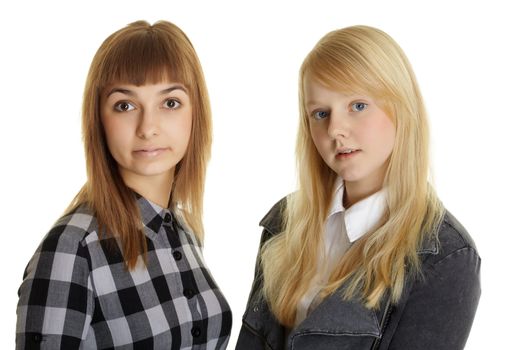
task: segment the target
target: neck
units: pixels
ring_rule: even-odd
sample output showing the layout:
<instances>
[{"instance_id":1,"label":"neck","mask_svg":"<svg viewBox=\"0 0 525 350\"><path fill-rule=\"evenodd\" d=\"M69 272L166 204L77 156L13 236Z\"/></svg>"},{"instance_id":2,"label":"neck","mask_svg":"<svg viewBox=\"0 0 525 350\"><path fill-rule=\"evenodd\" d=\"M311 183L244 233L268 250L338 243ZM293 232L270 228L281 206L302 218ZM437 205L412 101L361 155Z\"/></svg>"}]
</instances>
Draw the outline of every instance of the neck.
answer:
<instances>
[{"instance_id":1,"label":"neck","mask_svg":"<svg viewBox=\"0 0 525 350\"><path fill-rule=\"evenodd\" d=\"M373 183L367 184L344 181L345 189L345 193L343 197L343 205L345 209L346 209L358 202L381 190L383 184L377 184Z\"/></svg>"},{"instance_id":2,"label":"neck","mask_svg":"<svg viewBox=\"0 0 525 350\"><path fill-rule=\"evenodd\" d=\"M121 172L125 184L143 197L152 202L164 208L168 208L171 194L172 184L174 179L173 175L162 174L154 176L142 176L134 174L125 174Z\"/></svg>"},{"instance_id":3,"label":"neck","mask_svg":"<svg viewBox=\"0 0 525 350\"><path fill-rule=\"evenodd\" d=\"M348 181L344 180L345 190L345 194L343 198L343 205L345 209L373 194L379 191L383 187L383 183L385 178L388 166L388 162L385 162L381 167L372 173L365 177L357 181Z\"/></svg>"}]
</instances>

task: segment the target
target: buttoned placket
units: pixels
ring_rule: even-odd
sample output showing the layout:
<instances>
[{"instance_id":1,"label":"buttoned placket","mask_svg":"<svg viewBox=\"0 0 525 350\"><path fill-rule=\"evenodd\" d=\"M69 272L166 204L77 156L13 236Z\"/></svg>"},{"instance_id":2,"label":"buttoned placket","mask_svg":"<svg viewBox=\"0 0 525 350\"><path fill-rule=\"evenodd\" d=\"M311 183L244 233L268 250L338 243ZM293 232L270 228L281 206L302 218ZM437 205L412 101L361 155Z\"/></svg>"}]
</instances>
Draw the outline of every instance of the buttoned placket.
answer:
<instances>
[{"instance_id":1,"label":"buttoned placket","mask_svg":"<svg viewBox=\"0 0 525 350\"><path fill-rule=\"evenodd\" d=\"M182 288L183 295L187 300L192 319L193 319L193 326L190 331L195 344L201 343L201 338L204 333L202 327L202 316L198 298L196 296L199 292L194 280L193 272L191 272L191 267L184 253L183 244L181 241L181 234L185 231L179 226L172 213L168 212L164 214L163 221L163 227L167 235L171 237L171 249L172 261L177 267L181 274ZM195 345L193 348L196 349Z\"/></svg>"}]
</instances>

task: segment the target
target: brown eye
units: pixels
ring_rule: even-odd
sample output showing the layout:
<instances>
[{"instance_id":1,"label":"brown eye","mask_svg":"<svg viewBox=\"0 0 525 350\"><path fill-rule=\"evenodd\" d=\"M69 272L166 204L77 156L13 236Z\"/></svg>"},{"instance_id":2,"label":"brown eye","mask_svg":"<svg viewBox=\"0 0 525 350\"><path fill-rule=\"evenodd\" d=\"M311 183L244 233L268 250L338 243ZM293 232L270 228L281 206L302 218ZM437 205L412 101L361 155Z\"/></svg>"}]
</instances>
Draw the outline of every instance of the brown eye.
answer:
<instances>
[{"instance_id":1,"label":"brown eye","mask_svg":"<svg viewBox=\"0 0 525 350\"><path fill-rule=\"evenodd\" d=\"M122 112L124 112L134 110L135 108L133 105L128 102L122 101L115 103L114 109L117 111Z\"/></svg>"},{"instance_id":2,"label":"brown eye","mask_svg":"<svg viewBox=\"0 0 525 350\"><path fill-rule=\"evenodd\" d=\"M175 109L179 107L180 105L180 104L177 100L173 99L169 99L165 101L164 106L169 109Z\"/></svg>"}]
</instances>

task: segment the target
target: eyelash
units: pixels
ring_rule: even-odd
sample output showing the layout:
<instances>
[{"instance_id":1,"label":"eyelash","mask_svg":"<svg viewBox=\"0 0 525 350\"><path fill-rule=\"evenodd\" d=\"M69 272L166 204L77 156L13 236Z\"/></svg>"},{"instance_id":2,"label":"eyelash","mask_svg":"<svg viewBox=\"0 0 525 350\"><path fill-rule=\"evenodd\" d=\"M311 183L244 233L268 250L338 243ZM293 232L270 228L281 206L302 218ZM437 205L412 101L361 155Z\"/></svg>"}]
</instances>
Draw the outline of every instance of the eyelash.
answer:
<instances>
[{"instance_id":1,"label":"eyelash","mask_svg":"<svg viewBox=\"0 0 525 350\"><path fill-rule=\"evenodd\" d=\"M137 109L136 108L132 103L125 101L118 101L114 106L114 110L118 112L128 112L131 110ZM125 110L121 108L122 105L126 105L129 107ZM131 105L132 109L128 109Z\"/></svg>"},{"instance_id":2,"label":"eyelash","mask_svg":"<svg viewBox=\"0 0 525 350\"><path fill-rule=\"evenodd\" d=\"M165 100L163 104L166 108L174 110L174 109L178 109L181 105L181 104L177 99L171 98L169 98ZM176 106L174 107L170 107L166 105L170 102L175 102L176 104Z\"/></svg>"},{"instance_id":3,"label":"eyelash","mask_svg":"<svg viewBox=\"0 0 525 350\"><path fill-rule=\"evenodd\" d=\"M352 111L357 112L359 112L365 110L368 106L368 104L364 102L355 102L351 104L351 107ZM363 105L363 109L359 110L354 107L357 105Z\"/></svg>"},{"instance_id":4,"label":"eyelash","mask_svg":"<svg viewBox=\"0 0 525 350\"><path fill-rule=\"evenodd\" d=\"M312 112L312 117L316 120L321 120L328 116L330 114L326 111L322 110L317 110ZM319 117L318 114L320 113L324 113L327 115L324 117Z\"/></svg>"},{"instance_id":5,"label":"eyelash","mask_svg":"<svg viewBox=\"0 0 525 350\"><path fill-rule=\"evenodd\" d=\"M362 102L353 102L355 103L351 103L350 108L352 112L361 112L365 110L368 106L368 103ZM325 110L314 110L311 114L312 117L316 120L320 120L324 119L329 116L329 112ZM323 117L318 116L319 114L320 113L324 113L327 115ZM357 106L358 105L362 106L362 109L358 109Z\"/></svg>"},{"instance_id":6,"label":"eyelash","mask_svg":"<svg viewBox=\"0 0 525 350\"><path fill-rule=\"evenodd\" d=\"M114 110L118 112L128 112L133 110L136 109L135 105L127 101L118 101L118 102L114 104ZM163 103L163 107L172 110L178 109L181 105L181 104L177 99L171 98L167 98ZM171 102L174 102L176 105L173 107L168 106L167 104ZM124 105L128 106L127 107L126 109L122 109L123 104Z\"/></svg>"}]
</instances>

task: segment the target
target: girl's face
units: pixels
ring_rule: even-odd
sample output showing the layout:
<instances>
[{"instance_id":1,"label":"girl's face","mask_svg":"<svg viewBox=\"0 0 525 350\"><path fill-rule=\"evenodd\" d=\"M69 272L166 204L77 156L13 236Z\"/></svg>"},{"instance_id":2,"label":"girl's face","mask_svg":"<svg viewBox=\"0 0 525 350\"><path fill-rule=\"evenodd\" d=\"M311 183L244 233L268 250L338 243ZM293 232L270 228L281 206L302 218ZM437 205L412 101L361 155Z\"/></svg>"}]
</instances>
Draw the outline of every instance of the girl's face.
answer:
<instances>
[{"instance_id":1,"label":"girl's face","mask_svg":"<svg viewBox=\"0 0 525 350\"><path fill-rule=\"evenodd\" d=\"M190 98L186 88L180 83L164 81L160 83L139 86L128 84L115 84L104 90L101 96L101 116L109 151L118 164L119 170L124 182L128 185L156 177L160 179L172 178L174 174L174 168L184 156L189 142L192 125L192 108Z\"/></svg>"},{"instance_id":2,"label":"girl's face","mask_svg":"<svg viewBox=\"0 0 525 350\"><path fill-rule=\"evenodd\" d=\"M368 95L346 94L331 90L312 80L306 80L305 91L306 109L310 118L309 122L311 135L316 148L326 164L341 177L345 180L347 190L351 189L363 193L373 193L381 188L388 164L388 159L392 152L395 139L395 127L391 119Z\"/></svg>"}]
</instances>

